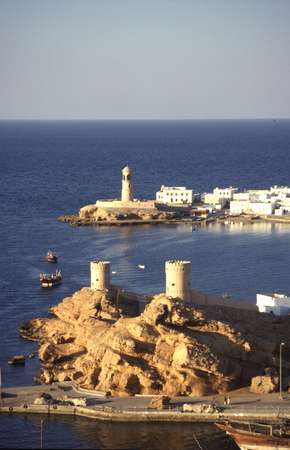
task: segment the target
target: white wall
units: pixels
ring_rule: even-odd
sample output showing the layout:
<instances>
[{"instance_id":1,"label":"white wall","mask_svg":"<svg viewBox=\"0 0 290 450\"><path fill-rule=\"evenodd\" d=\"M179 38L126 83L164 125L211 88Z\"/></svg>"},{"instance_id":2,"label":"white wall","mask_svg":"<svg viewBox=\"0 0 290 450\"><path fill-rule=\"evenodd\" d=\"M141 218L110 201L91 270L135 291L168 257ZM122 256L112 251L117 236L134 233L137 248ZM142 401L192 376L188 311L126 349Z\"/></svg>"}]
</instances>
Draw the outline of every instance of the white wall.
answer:
<instances>
[{"instance_id":1,"label":"white wall","mask_svg":"<svg viewBox=\"0 0 290 450\"><path fill-rule=\"evenodd\" d=\"M274 294L257 294L256 299L256 304L260 312L265 313L272 313L276 315L284 315L289 313L290 309L290 298L283 294L272 293Z\"/></svg>"},{"instance_id":2,"label":"white wall","mask_svg":"<svg viewBox=\"0 0 290 450\"><path fill-rule=\"evenodd\" d=\"M259 202L250 202L250 208L253 214L269 215L273 214L274 208L275 205L273 203Z\"/></svg>"},{"instance_id":3,"label":"white wall","mask_svg":"<svg viewBox=\"0 0 290 450\"><path fill-rule=\"evenodd\" d=\"M258 202L242 201L234 200L230 202L230 214L240 214L244 213L249 214L266 215L270 215L274 213L275 203L267 202Z\"/></svg>"},{"instance_id":4,"label":"white wall","mask_svg":"<svg viewBox=\"0 0 290 450\"><path fill-rule=\"evenodd\" d=\"M234 214L233 215L237 214L241 214L249 211L249 201L245 200L244 201L232 200L230 203L230 214Z\"/></svg>"}]
</instances>

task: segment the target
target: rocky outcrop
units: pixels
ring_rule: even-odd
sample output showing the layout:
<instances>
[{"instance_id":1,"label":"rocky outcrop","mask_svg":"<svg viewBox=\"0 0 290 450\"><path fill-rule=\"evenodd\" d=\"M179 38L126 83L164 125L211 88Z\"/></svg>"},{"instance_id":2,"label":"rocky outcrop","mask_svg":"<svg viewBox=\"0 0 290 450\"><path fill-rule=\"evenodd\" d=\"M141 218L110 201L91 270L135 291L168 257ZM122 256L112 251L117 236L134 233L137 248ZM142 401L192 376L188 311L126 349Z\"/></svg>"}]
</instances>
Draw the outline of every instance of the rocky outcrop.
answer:
<instances>
[{"instance_id":1,"label":"rocky outcrop","mask_svg":"<svg viewBox=\"0 0 290 450\"><path fill-rule=\"evenodd\" d=\"M92 205L87 205L81 208L78 215L65 215L59 216L58 220L77 226L97 224L99 225L112 224L122 224L122 222L128 224L132 223L136 224L143 221L145 222L164 221L178 219L182 218L182 214L174 211L162 211L155 208L111 207L101 207L94 204Z\"/></svg>"},{"instance_id":2,"label":"rocky outcrop","mask_svg":"<svg viewBox=\"0 0 290 450\"><path fill-rule=\"evenodd\" d=\"M42 364L41 382L73 380L76 384L92 389L107 391L120 395L148 394L174 396L179 395L202 395L212 393L223 393L230 389L251 384L255 392L268 383L262 378L265 367L277 368L279 361L279 344L282 340L286 343L283 357L285 377L289 373L288 334L290 317L277 318L252 311L239 310L228 307L190 306L177 299L168 298L163 294L155 296L147 306L142 314L132 315L124 294L121 300L114 290L103 292L84 288L67 298L50 310L54 318L33 319L20 328L22 336L39 341L39 357ZM133 300L131 311L134 311Z\"/></svg>"}]
</instances>

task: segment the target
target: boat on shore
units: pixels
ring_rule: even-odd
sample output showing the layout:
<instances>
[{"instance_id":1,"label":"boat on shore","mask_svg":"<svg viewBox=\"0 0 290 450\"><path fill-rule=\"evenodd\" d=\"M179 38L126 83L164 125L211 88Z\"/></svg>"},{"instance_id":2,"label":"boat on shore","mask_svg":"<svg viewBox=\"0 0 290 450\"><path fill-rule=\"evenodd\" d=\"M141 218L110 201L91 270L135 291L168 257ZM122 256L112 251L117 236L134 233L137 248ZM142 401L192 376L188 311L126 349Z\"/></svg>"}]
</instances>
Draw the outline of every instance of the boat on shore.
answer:
<instances>
[{"instance_id":1,"label":"boat on shore","mask_svg":"<svg viewBox=\"0 0 290 450\"><path fill-rule=\"evenodd\" d=\"M241 450L285 450L290 448L290 428L288 422L289 421L272 424L236 421L226 421L223 423L216 423L216 426L227 433L235 442Z\"/></svg>"},{"instance_id":2,"label":"boat on shore","mask_svg":"<svg viewBox=\"0 0 290 450\"><path fill-rule=\"evenodd\" d=\"M17 356L13 356L8 362L9 365L25 365L25 356L23 355L15 355Z\"/></svg>"},{"instance_id":3,"label":"boat on shore","mask_svg":"<svg viewBox=\"0 0 290 450\"><path fill-rule=\"evenodd\" d=\"M60 270L58 268L55 272L55 273L50 274L44 273L40 273L40 282L42 287L45 288L50 288L58 285L61 284L62 280L62 275Z\"/></svg>"},{"instance_id":4,"label":"boat on shore","mask_svg":"<svg viewBox=\"0 0 290 450\"><path fill-rule=\"evenodd\" d=\"M58 256L53 251L49 250L48 251L46 255L46 258L47 262L53 263L57 262L58 258Z\"/></svg>"}]
</instances>

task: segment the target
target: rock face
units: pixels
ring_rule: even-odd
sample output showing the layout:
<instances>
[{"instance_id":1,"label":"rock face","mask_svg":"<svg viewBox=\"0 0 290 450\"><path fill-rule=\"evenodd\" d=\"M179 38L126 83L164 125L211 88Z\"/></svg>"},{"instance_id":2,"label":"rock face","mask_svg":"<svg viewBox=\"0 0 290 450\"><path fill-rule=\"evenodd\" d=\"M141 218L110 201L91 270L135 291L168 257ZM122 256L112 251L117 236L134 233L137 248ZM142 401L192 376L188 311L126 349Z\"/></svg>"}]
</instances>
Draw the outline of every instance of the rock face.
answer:
<instances>
[{"instance_id":1,"label":"rock face","mask_svg":"<svg viewBox=\"0 0 290 450\"><path fill-rule=\"evenodd\" d=\"M290 318L286 317L277 318L250 311L239 310L227 307L190 306L177 299L169 299L163 294L155 296L147 306L142 314L130 316L130 309L117 299L114 292L94 291L88 288L83 288L50 310L54 318L34 319L23 325L20 330L22 336L39 341L39 357L42 363L41 381L47 383L58 381L73 380L76 384L92 389L107 391L120 395L147 394L175 396L176 395L201 395L213 393L223 393L230 389L251 384L251 378L264 375L264 367L277 368L279 363L279 343L283 340L286 344L283 353L284 373L289 375L289 355L287 349L290 345L288 334ZM252 381L256 386L260 383Z\"/></svg>"}]
</instances>

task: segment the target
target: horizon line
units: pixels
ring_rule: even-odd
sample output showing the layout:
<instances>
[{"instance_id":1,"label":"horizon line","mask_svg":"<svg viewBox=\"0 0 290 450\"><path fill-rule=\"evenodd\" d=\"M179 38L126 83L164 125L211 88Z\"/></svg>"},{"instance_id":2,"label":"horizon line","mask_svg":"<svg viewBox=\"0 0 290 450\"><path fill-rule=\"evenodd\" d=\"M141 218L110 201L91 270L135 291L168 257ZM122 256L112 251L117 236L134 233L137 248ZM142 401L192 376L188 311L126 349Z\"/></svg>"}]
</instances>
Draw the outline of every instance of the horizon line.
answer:
<instances>
[{"instance_id":1,"label":"horizon line","mask_svg":"<svg viewBox=\"0 0 290 450\"><path fill-rule=\"evenodd\" d=\"M245 121L267 121L290 120L290 116L288 117L250 117L232 118L228 117L220 118L71 118L67 119L63 118L0 118L0 122L61 122L142 122L150 122L181 121Z\"/></svg>"}]
</instances>

